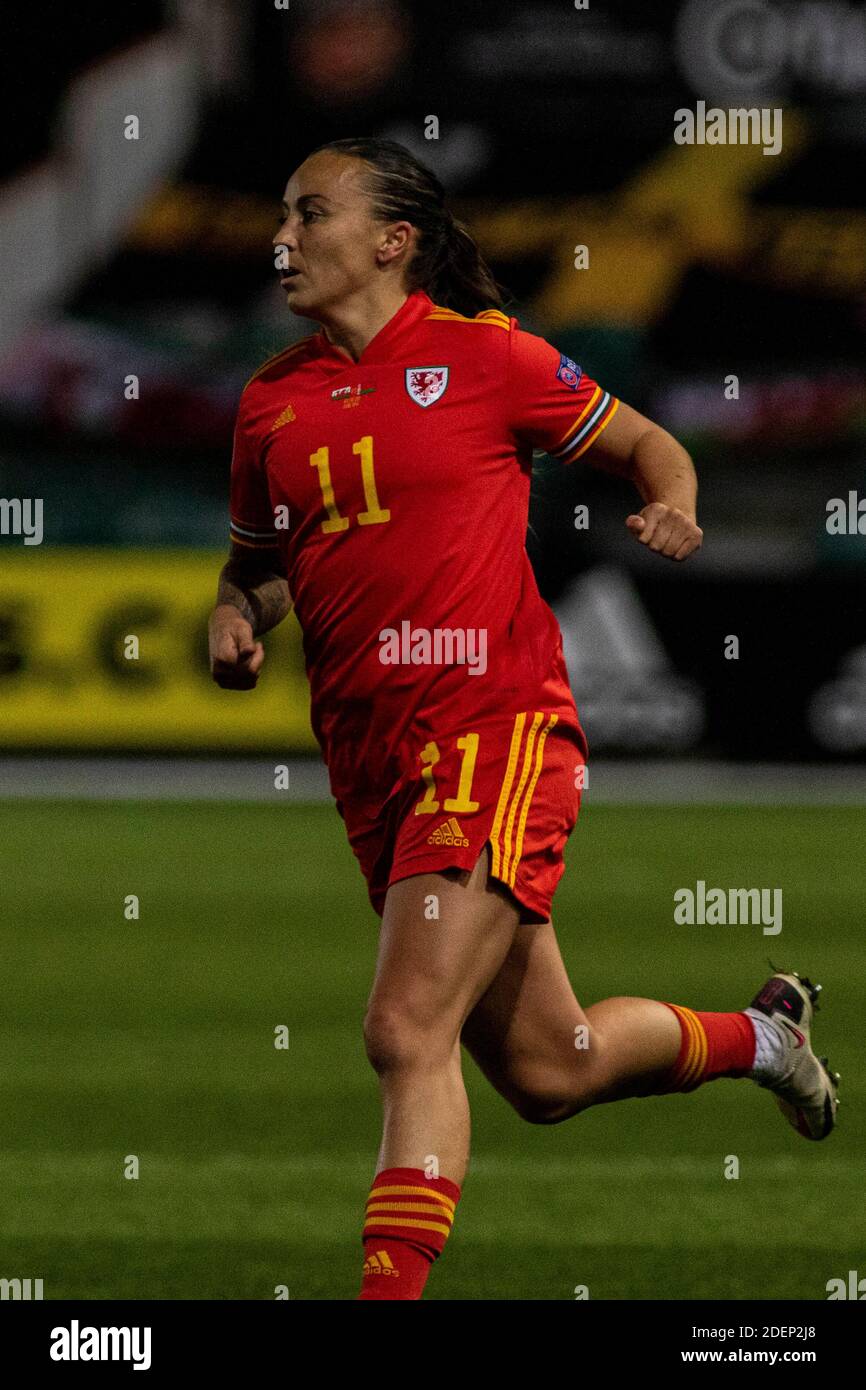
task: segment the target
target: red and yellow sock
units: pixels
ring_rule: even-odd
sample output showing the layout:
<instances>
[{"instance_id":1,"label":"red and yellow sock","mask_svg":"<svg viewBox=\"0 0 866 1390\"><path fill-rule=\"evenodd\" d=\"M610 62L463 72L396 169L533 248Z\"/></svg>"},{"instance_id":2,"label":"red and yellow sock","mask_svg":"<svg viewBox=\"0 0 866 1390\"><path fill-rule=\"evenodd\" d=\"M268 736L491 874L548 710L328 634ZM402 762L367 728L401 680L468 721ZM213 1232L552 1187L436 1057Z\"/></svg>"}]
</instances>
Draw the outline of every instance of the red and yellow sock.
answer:
<instances>
[{"instance_id":1,"label":"red and yellow sock","mask_svg":"<svg viewBox=\"0 0 866 1390\"><path fill-rule=\"evenodd\" d=\"M427 1178L421 1168L390 1168L376 1174L368 1200L362 1239L365 1257L360 1300L420 1300L432 1262L441 1254L451 1227L460 1193L459 1186L447 1178Z\"/></svg>"},{"instance_id":2,"label":"red and yellow sock","mask_svg":"<svg viewBox=\"0 0 866 1390\"><path fill-rule=\"evenodd\" d=\"M720 1077L743 1077L749 1074L754 1064L756 1042L754 1028L750 1018L743 1012L726 1013L696 1012L682 1006L666 1003L677 1016L681 1027L681 1046L675 1063L670 1073L661 1085L659 1093L692 1091L705 1082Z\"/></svg>"}]
</instances>

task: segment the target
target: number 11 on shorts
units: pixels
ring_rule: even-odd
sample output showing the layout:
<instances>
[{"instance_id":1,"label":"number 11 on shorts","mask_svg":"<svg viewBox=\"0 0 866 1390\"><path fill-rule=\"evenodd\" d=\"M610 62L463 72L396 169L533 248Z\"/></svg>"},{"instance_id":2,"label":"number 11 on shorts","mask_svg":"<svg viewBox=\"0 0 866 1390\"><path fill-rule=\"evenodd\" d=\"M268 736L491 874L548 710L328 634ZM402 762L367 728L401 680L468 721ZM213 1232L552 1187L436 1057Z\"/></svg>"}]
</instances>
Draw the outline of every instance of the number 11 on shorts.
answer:
<instances>
[{"instance_id":1,"label":"number 11 on shorts","mask_svg":"<svg viewBox=\"0 0 866 1390\"><path fill-rule=\"evenodd\" d=\"M471 800L471 791L479 744L479 736L475 733L469 733L457 739L456 747L463 754L456 796L445 800L441 807L447 812L469 814L479 809L479 802ZM432 741L427 743L419 755L422 765L421 774L425 787L424 795L415 808L415 814L437 813L440 809L434 771L441 756L437 744Z\"/></svg>"}]
</instances>

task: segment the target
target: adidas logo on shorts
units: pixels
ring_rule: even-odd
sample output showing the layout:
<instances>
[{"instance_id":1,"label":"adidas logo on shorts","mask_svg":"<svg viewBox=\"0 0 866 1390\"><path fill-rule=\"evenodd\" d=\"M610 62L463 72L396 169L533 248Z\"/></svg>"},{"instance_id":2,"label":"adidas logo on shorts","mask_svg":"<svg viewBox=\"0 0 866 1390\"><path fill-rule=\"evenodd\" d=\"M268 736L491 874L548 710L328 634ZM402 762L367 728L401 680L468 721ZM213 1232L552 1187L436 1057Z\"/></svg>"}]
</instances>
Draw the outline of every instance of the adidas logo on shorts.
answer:
<instances>
[{"instance_id":1,"label":"adidas logo on shorts","mask_svg":"<svg viewBox=\"0 0 866 1390\"><path fill-rule=\"evenodd\" d=\"M428 844L439 846L450 846L469 847L469 841L464 835L455 817L451 817L433 832L428 838Z\"/></svg>"}]
</instances>

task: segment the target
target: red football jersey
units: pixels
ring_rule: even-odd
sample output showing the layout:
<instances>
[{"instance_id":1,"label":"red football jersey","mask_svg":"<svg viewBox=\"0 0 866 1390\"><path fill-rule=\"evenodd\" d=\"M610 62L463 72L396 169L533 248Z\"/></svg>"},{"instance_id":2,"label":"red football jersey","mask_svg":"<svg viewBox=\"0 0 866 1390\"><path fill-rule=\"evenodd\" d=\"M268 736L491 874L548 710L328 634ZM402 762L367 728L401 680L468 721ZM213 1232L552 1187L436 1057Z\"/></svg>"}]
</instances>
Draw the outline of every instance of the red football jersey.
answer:
<instances>
[{"instance_id":1,"label":"red football jersey","mask_svg":"<svg viewBox=\"0 0 866 1390\"><path fill-rule=\"evenodd\" d=\"M516 320L493 308L470 318L439 305L417 289L374 337L355 364L320 331L267 361L243 390L235 434L231 483L232 539L253 548L279 545L303 638L312 698L312 720L338 797L361 788L384 799L406 771L405 760L429 738L465 729L472 720L537 708L576 720L555 617L540 597L525 548L533 451L542 450L566 463L580 457L610 421L619 403L544 339L520 329Z\"/></svg>"}]
</instances>

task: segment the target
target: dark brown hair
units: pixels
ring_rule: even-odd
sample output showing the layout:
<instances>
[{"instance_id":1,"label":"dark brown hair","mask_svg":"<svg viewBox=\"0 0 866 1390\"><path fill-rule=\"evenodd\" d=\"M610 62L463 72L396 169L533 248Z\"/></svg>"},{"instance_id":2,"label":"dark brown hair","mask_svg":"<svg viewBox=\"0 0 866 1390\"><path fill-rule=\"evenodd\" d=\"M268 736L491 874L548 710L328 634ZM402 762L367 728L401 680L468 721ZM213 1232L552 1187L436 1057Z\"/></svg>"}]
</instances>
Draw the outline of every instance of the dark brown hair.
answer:
<instances>
[{"instance_id":1,"label":"dark brown hair","mask_svg":"<svg viewBox=\"0 0 866 1390\"><path fill-rule=\"evenodd\" d=\"M487 308L504 308L503 290L494 277L469 231L445 206L445 190L437 176L401 144L390 140L371 137L341 139L326 143L311 153L330 150L360 159L369 166L367 185L374 217L384 221L406 220L419 230L417 252L408 266L409 290L422 288L433 301L470 317Z\"/></svg>"}]
</instances>

